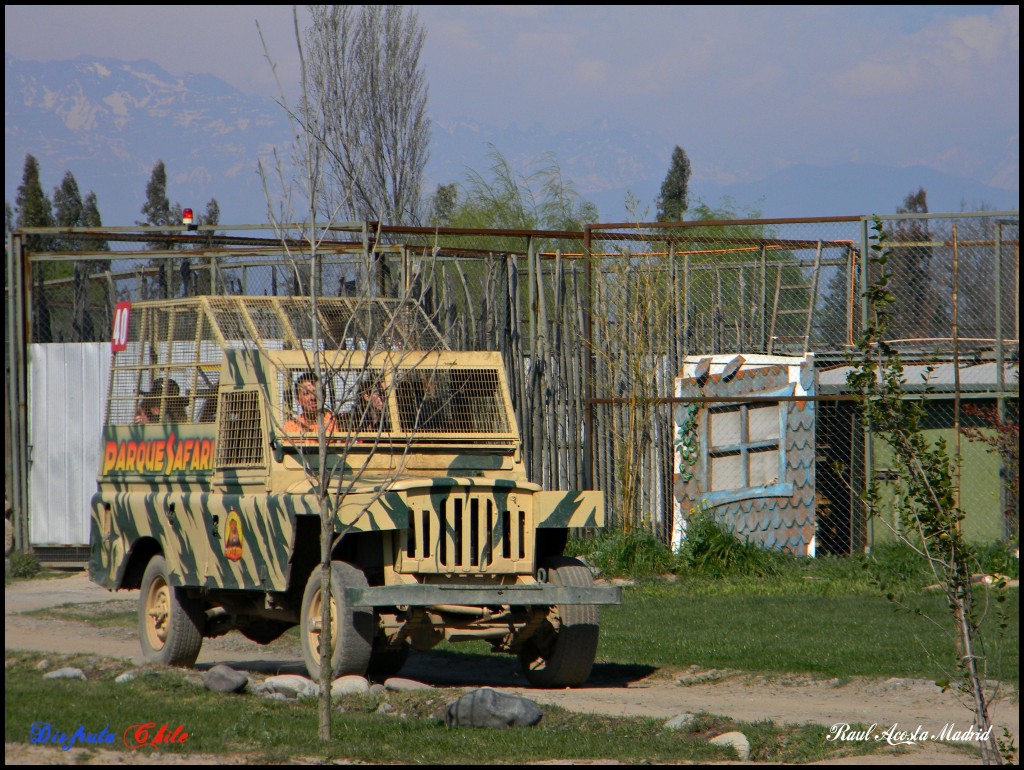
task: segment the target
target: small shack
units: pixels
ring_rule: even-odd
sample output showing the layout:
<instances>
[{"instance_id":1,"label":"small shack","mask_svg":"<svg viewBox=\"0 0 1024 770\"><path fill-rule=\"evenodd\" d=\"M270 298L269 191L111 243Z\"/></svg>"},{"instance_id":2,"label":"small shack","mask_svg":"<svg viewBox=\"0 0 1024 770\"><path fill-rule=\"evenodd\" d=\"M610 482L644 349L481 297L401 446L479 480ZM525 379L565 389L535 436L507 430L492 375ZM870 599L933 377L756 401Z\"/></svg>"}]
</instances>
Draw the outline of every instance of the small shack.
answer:
<instances>
[{"instance_id":1,"label":"small shack","mask_svg":"<svg viewBox=\"0 0 1024 770\"><path fill-rule=\"evenodd\" d=\"M736 534L762 546L803 555L815 556L815 403L799 398L815 394L813 355L794 357L763 355L688 356L675 383L675 396L695 400L675 407L674 482L676 512L672 546L680 547L689 516L696 510L710 511Z\"/></svg>"},{"instance_id":2,"label":"small shack","mask_svg":"<svg viewBox=\"0 0 1024 770\"><path fill-rule=\"evenodd\" d=\"M865 432L859 421L847 382L850 366L817 362L812 354L800 357L726 354L688 357L675 384L675 397L693 400L674 406L674 509L672 543L677 550L685 536L688 519L696 510L709 512L739 536L764 547L809 556L858 552L893 539L898 523L895 512L896 478L890 449L881 436ZM960 456L960 504L966 515L963 526L966 537L975 542L1006 541L1015 537L1019 498L1009 481L1020 469L1011 467L985 442L971 439L963 430L973 428L992 436L992 414L1002 414L1007 423L1018 424L1019 363L1012 361L999 368L994 361L976 361L967 365L911 363L904 367L906 397L925 401L924 429L931 445L941 440ZM882 483L882 496L894 501L881 519L869 520L861 498L862 491L875 481Z\"/></svg>"}]
</instances>

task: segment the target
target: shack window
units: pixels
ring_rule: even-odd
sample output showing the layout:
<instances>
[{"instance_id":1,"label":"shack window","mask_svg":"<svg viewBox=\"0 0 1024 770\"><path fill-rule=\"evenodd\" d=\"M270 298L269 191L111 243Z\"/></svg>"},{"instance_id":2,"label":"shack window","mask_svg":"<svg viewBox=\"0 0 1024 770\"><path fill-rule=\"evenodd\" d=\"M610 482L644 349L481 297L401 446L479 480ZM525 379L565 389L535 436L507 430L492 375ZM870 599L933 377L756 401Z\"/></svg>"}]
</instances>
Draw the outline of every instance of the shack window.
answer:
<instances>
[{"instance_id":1,"label":"shack window","mask_svg":"<svg viewBox=\"0 0 1024 770\"><path fill-rule=\"evenodd\" d=\"M766 403L730 405L709 410L707 449L708 491L719 492L767 487L778 483L783 474L784 460L781 438L781 427L785 414L780 403Z\"/></svg>"}]
</instances>

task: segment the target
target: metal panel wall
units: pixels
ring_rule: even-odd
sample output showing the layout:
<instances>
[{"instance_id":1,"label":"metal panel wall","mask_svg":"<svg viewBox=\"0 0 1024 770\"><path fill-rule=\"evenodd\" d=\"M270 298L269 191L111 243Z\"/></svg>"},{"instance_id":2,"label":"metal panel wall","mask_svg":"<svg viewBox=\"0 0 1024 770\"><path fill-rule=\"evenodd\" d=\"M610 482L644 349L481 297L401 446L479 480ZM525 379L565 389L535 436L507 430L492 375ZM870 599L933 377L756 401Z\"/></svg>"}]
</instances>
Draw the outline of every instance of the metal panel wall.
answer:
<instances>
[{"instance_id":1,"label":"metal panel wall","mask_svg":"<svg viewBox=\"0 0 1024 770\"><path fill-rule=\"evenodd\" d=\"M96 480L100 462L102 419L104 413L111 352L109 342L29 344L29 521L30 543L34 546L87 546L89 542L90 501L97 488Z\"/></svg>"}]
</instances>

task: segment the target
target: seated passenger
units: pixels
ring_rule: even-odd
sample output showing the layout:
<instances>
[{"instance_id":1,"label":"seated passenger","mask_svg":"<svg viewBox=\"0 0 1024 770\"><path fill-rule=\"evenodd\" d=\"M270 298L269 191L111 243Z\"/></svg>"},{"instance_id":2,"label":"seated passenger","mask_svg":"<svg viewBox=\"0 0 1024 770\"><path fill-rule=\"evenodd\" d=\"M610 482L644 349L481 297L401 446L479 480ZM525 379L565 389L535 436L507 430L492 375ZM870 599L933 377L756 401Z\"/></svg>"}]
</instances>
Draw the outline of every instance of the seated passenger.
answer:
<instances>
[{"instance_id":1,"label":"seated passenger","mask_svg":"<svg viewBox=\"0 0 1024 770\"><path fill-rule=\"evenodd\" d=\"M187 400L179 397L180 389L178 383L172 379L159 378L154 380L149 391L140 389L139 394L144 397L140 400L134 419L134 424L152 424L161 422L161 415L162 401L166 398L167 410L166 416L163 422L188 422L184 405Z\"/></svg>"},{"instance_id":2,"label":"seated passenger","mask_svg":"<svg viewBox=\"0 0 1024 770\"><path fill-rule=\"evenodd\" d=\"M386 398L382 384L378 381L365 380L360 386L358 394L350 416L353 421L351 429L357 432L371 432L376 433L380 431L386 432L390 430L388 416L386 410Z\"/></svg>"},{"instance_id":3,"label":"seated passenger","mask_svg":"<svg viewBox=\"0 0 1024 770\"><path fill-rule=\"evenodd\" d=\"M305 372L296 379L294 387L295 400L299 407L299 411L283 424L283 430L287 433L317 434L317 426L316 375L312 372ZM326 434L334 433L336 427L333 413L327 410L324 418Z\"/></svg>"}]
</instances>

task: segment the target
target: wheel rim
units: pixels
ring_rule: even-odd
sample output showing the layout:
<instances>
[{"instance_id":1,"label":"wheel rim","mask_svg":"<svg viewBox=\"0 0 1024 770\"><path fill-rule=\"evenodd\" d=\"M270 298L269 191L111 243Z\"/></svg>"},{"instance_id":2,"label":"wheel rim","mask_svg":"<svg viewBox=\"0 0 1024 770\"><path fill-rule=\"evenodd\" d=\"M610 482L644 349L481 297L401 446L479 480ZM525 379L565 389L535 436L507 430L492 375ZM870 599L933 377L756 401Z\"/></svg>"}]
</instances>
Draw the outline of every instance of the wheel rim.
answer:
<instances>
[{"instance_id":1,"label":"wheel rim","mask_svg":"<svg viewBox=\"0 0 1024 770\"><path fill-rule=\"evenodd\" d=\"M152 582L146 597L146 625L145 629L147 641L150 647L155 650L162 650L167 641L169 624L171 598L170 593L170 588L164 579L158 576Z\"/></svg>"},{"instance_id":2,"label":"wheel rim","mask_svg":"<svg viewBox=\"0 0 1024 770\"><path fill-rule=\"evenodd\" d=\"M307 640L314 662L319 665L321 659L320 649L322 602L322 592L318 590L310 603L307 621ZM331 606L331 623L330 627L332 646L336 643L338 630L337 621L337 607L332 599Z\"/></svg>"}]
</instances>

